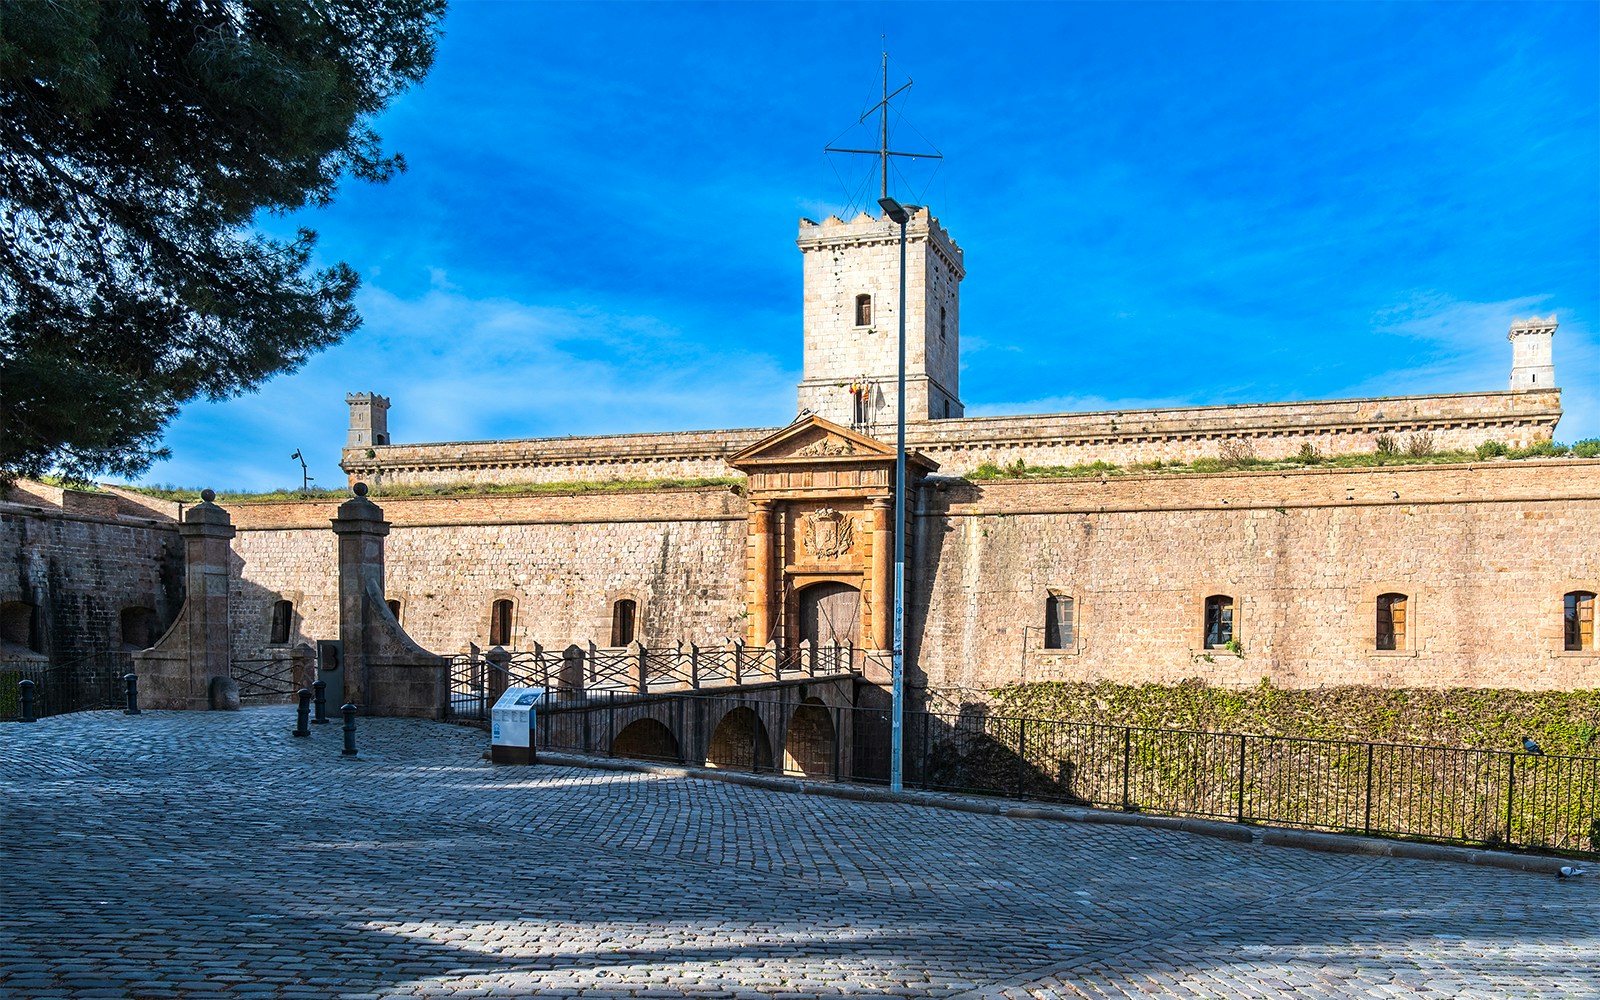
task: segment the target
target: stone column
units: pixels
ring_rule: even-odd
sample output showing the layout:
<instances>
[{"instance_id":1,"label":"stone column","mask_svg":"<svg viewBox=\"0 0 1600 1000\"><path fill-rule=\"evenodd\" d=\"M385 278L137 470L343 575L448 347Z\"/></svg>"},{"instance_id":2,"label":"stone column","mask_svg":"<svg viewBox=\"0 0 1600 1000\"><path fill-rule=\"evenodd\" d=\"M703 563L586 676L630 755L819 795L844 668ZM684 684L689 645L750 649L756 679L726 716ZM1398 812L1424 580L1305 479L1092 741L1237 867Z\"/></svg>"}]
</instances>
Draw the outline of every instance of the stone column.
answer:
<instances>
[{"instance_id":1,"label":"stone column","mask_svg":"<svg viewBox=\"0 0 1600 1000\"><path fill-rule=\"evenodd\" d=\"M358 482L353 488L355 496L341 505L331 525L337 537L338 557L340 636L343 646L345 677L344 695L347 701L365 707L370 703L370 669L373 650L369 648L368 613L370 609L369 592L376 593L381 604L384 584L384 540L390 528L379 507L367 497L367 485Z\"/></svg>"},{"instance_id":2,"label":"stone column","mask_svg":"<svg viewBox=\"0 0 1600 1000\"><path fill-rule=\"evenodd\" d=\"M749 640L752 645L764 644L770 639L773 625L773 503L769 500L752 500L750 504L749 533L751 552L751 578L748 585L749 629Z\"/></svg>"},{"instance_id":3,"label":"stone column","mask_svg":"<svg viewBox=\"0 0 1600 1000\"><path fill-rule=\"evenodd\" d=\"M141 676L141 700L146 708L199 709L211 706L214 682L221 696L231 684L231 627L229 611L231 541L236 533L228 513L214 503L214 491L203 490L201 502L187 509L178 530L185 543L185 602L174 624L153 647L134 654L135 672ZM214 708L231 704L225 697Z\"/></svg>"},{"instance_id":4,"label":"stone column","mask_svg":"<svg viewBox=\"0 0 1600 1000\"><path fill-rule=\"evenodd\" d=\"M871 500L872 555L870 612L872 620L871 641L875 650L881 651L892 650L892 641L894 541L893 520L893 500L889 496Z\"/></svg>"}]
</instances>

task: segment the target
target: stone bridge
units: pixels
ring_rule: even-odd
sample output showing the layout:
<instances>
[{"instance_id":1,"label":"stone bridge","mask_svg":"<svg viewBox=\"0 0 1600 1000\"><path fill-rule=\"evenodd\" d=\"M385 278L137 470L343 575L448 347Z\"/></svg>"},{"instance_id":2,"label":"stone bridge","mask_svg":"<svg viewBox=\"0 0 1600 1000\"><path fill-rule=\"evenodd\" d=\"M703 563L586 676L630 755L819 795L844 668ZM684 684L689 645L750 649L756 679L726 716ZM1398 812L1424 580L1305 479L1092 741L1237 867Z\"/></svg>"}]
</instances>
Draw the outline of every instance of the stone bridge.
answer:
<instances>
[{"instance_id":1,"label":"stone bridge","mask_svg":"<svg viewBox=\"0 0 1600 1000\"><path fill-rule=\"evenodd\" d=\"M548 704L538 715L536 741L540 750L606 755L706 767L781 772L815 778L841 780L886 777L889 715L886 693L852 672L727 688L652 694L616 693Z\"/></svg>"}]
</instances>

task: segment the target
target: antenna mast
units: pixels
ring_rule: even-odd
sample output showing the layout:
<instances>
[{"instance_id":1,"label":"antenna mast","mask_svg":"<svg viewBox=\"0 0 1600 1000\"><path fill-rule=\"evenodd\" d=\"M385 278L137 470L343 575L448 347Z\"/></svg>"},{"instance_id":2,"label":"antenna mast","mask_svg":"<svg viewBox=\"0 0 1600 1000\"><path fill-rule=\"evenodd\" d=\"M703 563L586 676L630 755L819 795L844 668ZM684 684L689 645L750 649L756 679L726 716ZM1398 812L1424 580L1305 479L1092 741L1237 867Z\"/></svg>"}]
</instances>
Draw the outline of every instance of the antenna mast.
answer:
<instances>
[{"instance_id":1,"label":"antenna mast","mask_svg":"<svg viewBox=\"0 0 1600 1000\"><path fill-rule=\"evenodd\" d=\"M861 125L876 111L880 116L880 148L868 150L825 147L825 152L836 152L877 156L880 160L881 189L880 197L888 198L889 157L904 156L914 159L919 158L943 159L941 153L913 153L890 150L889 145L887 114L890 100L909 89L913 82L910 78L892 93L888 90L887 71L888 56L886 49L882 52L882 98L878 103L864 112L857 121Z\"/></svg>"}]
</instances>

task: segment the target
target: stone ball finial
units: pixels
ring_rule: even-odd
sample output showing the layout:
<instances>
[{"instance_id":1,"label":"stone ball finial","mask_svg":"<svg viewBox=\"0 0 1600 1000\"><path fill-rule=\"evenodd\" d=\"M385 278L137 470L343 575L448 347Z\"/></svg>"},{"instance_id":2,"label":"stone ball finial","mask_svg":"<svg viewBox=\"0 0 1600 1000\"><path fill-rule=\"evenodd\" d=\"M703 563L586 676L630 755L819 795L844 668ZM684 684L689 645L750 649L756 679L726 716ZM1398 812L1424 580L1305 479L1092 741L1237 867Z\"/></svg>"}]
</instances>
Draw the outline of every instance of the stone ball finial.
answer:
<instances>
[{"instance_id":1,"label":"stone ball finial","mask_svg":"<svg viewBox=\"0 0 1600 1000\"><path fill-rule=\"evenodd\" d=\"M363 482L358 482L354 484L353 489L354 494L358 497L366 497L369 490L368 486Z\"/></svg>"},{"instance_id":2,"label":"stone ball finial","mask_svg":"<svg viewBox=\"0 0 1600 1000\"><path fill-rule=\"evenodd\" d=\"M208 488L203 490L202 490L200 495L203 502L209 503L215 500L216 494L214 490Z\"/></svg>"}]
</instances>

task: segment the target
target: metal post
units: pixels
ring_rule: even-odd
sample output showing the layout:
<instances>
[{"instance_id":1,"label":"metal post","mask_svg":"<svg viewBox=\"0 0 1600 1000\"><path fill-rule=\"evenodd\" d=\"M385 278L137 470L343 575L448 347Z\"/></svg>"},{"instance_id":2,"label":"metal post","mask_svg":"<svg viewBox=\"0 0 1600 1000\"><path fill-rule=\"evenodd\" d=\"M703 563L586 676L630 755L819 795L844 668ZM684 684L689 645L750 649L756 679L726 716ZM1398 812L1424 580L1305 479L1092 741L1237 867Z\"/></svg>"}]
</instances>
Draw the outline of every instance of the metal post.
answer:
<instances>
[{"instance_id":1,"label":"metal post","mask_svg":"<svg viewBox=\"0 0 1600 1000\"><path fill-rule=\"evenodd\" d=\"M314 715L312 720L313 724L327 724L329 720L326 714L326 682L319 679L312 684L313 694Z\"/></svg>"},{"instance_id":2,"label":"metal post","mask_svg":"<svg viewBox=\"0 0 1600 1000\"><path fill-rule=\"evenodd\" d=\"M607 707L607 723L606 756L614 756L614 743L616 735L615 720L615 709L616 691L612 690L608 692Z\"/></svg>"},{"instance_id":3,"label":"metal post","mask_svg":"<svg viewBox=\"0 0 1600 1000\"><path fill-rule=\"evenodd\" d=\"M752 707L751 712L755 717L755 723L751 728L751 748L752 754L751 769L752 773L759 772L759 754L760 722L759 715Z\"/></svg>"},{"instance_id":4,"label":"metal post","mask_svg":"<svg viewBox=\"0 0 1600 1000\"><path fill-rule=\"evenodd\" d=\"M910 211L886 195L879 202L888 217L899 224L900 262L898 321L897 418L895 490L894 497L894 535L895 567L893 597L893 624L891 690L891 739L890 790L897 793L903 789L904 604L906 485L906 231Z\"/></svg>"},{"instance_id":5,"label":"metal post","mask_svg":"<svg viewBox=\"0 0 1600 1000\"><path fill-rule=\"evenodd\" d=\"M1367 743L1367 760L1365 786L1365 802L1364 833L1370 835L1372 831L1372 800L1374 757L1374 747L1372 743Z\"/></svg>"},{"instance_id":6,"label":"metal post","mask_svg":"<svg viewBox=\"0 0 1600 1000\"><path fill-rule=\"evenodd\" d=\"M1130 796L1131 746L1131 729L1124 726L1123 737L1122 799L1122 807L1124 811L1133 811Z\"/></svg>"},{"instance_id":7,"label":"metal post","mask_svg":"<svg viewBox=\"0 0 1600 1000\"><path fill-rule=\"evenodd\" d=\"M1022 798L1025 779L1026 755L1026 719L1018 719L1019 739L1017 757L1015 797Z\"/></svg>"},{"instance_id":8,"label":"metal post","mask_svg":"<svg viewBox=\"0 0 1600 1000\"><path fill-rule=\"evenodd\" d=\"M1246 736L1240 734L1239 741L1239 764L1237 793L1238 797L1237 810L1237 822L1245 823L1245 776Z\"/></svg>"},{"instance_id":9,"label":"metal post","mask_svg":"<svg viewBox=\"0 0 1600 1000\"><path fill-rule=\"evenodd\" d=\"M833 719L833 780L838 783L841 779L841 771L842 709L834 707L832 711Z\"/></svg>"},{"instance_id":10,"label":"metal post","mask_svg":"<svg viewBox=\"0 0 1600 1000\"><path fill-rule=\"evenodd\" d=\"M126 707L123 714L130 715L141 714L138 704L138 679L136 674L128 673L123 676L126 693Z\"/></svg>"},{"instance_id":11,"label":"metal post","mask_svg":"<svg viewBox=\"0 0 1600 1000\"><path fill-rule=\"evenodd\" d=\"M358 706L352 703L346 703L340 708L344 719L343 732L344 743L341 755L348 757L356 756L357 752L355 739L356 727L355 719Z\"/></svg>"},{"instance_id":12,"label":"metal post","mask_svg":"<svg viewBox=\"0 0 1600 1000\"><path fill-rule=\"evenodd\" d=\"M931 731L931 712L925 711L921 713L922 721L921 755L919 776L921 787L925 790L930 787L929 776L929 767Z\"/></svg>"},{"instance_id":13,"label":"metal post","mask_svg":"<svg viewBox=\"0 0 1600 1000\"><path fill-rule=\"evenodd\" d=\"M20 721L26 723L32 723L36 721L35 708L35 682L30 679L23 678L18 684L20 705Z\"/></svg>"},{"instance_id":14,"label":"metal post","mask_svg":"<svg viewBox=\"0 0 1600 1000\"><path fill-rule=\"evenodd\" d=\"M308 722L311 708L312 692L308 689L303 688L298 691L297 724L291 735L295 737L310 737L310 732Z\"/></svg>"},{"instance_id":15,"label":"metal post","mask_svg":"<svg viewBox=\"0 0 1600 1000\"><path fill-rule=\"evenodd\" d=\"M1515 776L1516 756L1508 753L1507 757L1508 765L1506 815L1506 823L1505 834L1503 842L1506 847L1513 847L1512 829L1514 809Z\"/></svg>"}]
</instances>

